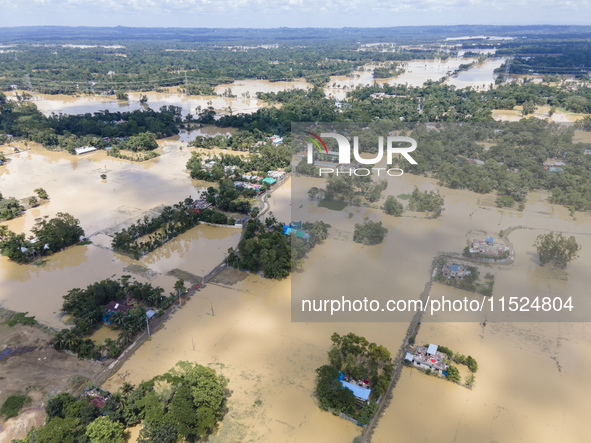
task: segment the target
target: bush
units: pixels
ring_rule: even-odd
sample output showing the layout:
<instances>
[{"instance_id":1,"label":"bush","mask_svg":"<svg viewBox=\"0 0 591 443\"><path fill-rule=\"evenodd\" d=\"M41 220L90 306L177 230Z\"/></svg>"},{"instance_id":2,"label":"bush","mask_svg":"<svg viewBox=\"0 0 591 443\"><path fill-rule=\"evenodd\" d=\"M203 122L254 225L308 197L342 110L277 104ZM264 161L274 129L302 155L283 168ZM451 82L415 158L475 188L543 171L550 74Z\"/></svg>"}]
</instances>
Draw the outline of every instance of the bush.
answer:
<instances>
[{"instance_id":1,"label":"bush","mask_svg":"<svg viewBox=\"0 0 591 443\"><path fill-rule=\"evenodd\" d=\"M438 192L428 191L420 192L417 186L411 195L408 206L411 211L424 212L433 212L437 217L442 212L444 201L443 197Z\"/></svg>"},{"instance_id":2,"label":"bush","mask_svg":"<svg viewBox=\"0 0 591 443\"><path fill-rule=\"evenodd\" d=\"M542 234L537 237L534 246L537 251L540 264L543 265L550 263L557 267L564 268L571 261L578 258L578 252L581 248L574 236L567 238L560 233L551 232L547 234Z\"/></svg>"},{"instance_id":3,"label":"bush","mask_svg":"<svg viewBox=\"0 0 591 443\"><path fill-rule=\"evenodd\" d=\"M458 383L461 381L461 377L459 371L455 366L449 365L447 369L447 379L453 382Z\"/></svg>"},{"instance_id":4,"label":"bush","mask_svg":"<svg viewBox=\"0 0 591 443\"><path fill-rule=\"evenodd\" d=\"M444 346L438 346L438 352L440 352L445 354L449 357L452 358L454 354L452 350Z\"/></svg>"},{"instance_id":5,"label":"bush","mask_svg":"<svg viewBox=\"0 0 591 443\"><path fill-rule=\"evenodd\" d=\"M402 215L404 209L402 204L396 198L392 196L388 196L384 204L383 208L386 213L390 215L396 216L398 217Z\"/></svg>"},{"instance_id":6,"label":"bush","mask_svg":"<svg viewBox=\"0 0 591 443\"><path fill-rule=\"evenodd\" d=\"M20 323L24 325L34 325L35 323L35 318L34 316L28 317L25 315L29 313L27 312L23 313L18 313L14 315L6 321L6 324L11 327L15 326L16 324Z\"/></svg>"},{"instance_id":7,"label":"bush","mask_svg":"<svg viewBox=\"0 0 591 443\"><path fill-rule=\"evenodd\" d=\"M4 403L0 409L0 414L3 414L7 420L8 419L17 416L19 411L23 405L29 398L25 395L20 395L12 395L7 398Z\"/></svg>"},{"instance_id":8,"label":"bush","mask_svg":"<svg viewBox=\"0 0 591 443\"><path fill-rule=\"evenodd\" d=\"M466 362L465 364L467 365L471 372L475 373L478 369L478 365L475 359L469 355L466 358Z\"/></svg>"},{"instance_id":9,"label":"bush","mask_svg":"<svg viewBox=\"0 0 591 443\"><path fill-rule=\"evenodd\" d=\"M361 224L356 223L355 227L353 240L358 243L362 243L366 245L374 245L382 243L385 235L389 230L383 226L381 222L373 222L367 219Z\"/></svg>"}]
</instances>

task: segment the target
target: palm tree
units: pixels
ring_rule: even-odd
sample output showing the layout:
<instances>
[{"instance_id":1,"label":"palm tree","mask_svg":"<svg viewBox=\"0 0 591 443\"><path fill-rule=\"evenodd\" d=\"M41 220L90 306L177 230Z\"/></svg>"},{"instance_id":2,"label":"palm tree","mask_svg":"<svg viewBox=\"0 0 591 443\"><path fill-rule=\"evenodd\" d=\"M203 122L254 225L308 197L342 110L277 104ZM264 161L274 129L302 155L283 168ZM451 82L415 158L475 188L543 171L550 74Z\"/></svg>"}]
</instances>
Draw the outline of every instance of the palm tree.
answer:
<instances>
[{"instance_id":1,"label":"palm tree","mask_svg":"<svg viewBox=\"0 0 591 443\"><path fill-rule=\"evenodd\" d=\"M118 342L121 344L126 345L130 342L133 337L133 334L130 329L124 328L119 335L119 337Z\"/></svg>"},{"instance_id":2,"label":"palm tree","mask_svg":"<svg viewBox=\"0 0 591 443\"><path fill-rule=\"evenodd\" d=\"M128 382L124 382L124 383L121 388L121 392L126 395L130 394L134 389L135 388L134 385L133 385Z\"/></svg>"},{"instance_id":3,"label":"palm tree","mask_svg":"<svg viewBox=\"0 0 591 443\"><path fill-rule=\"evenodd\" d=\"M76 346L79 342L79 338L73 331L69 330L65 333L64 342L64 347L68 349L70 349Z\"/></svg>"},{"instance_id":4,"label":"palm tree","mask_svg":"<svg viewBox=\"0 0 591 443\"><path fill-rule=\"evenodd\" d=\"M112 323L119 326L123 326L125 322L126 316L126 314L122 311L117 311L112 317Z\"/></svg>"},{"instance_id":5,"label":"palm tree","mask_svg":"<svg viewBox=\"0 0 591 443\"><path fill-rule=\"evenodd\" d=\"M58 333L57 334L54 339L53 343L55 348L59 350L64 348L66 342L65 337L66 334L68 330L64 329Z\"/></svg>"}]
</instances>

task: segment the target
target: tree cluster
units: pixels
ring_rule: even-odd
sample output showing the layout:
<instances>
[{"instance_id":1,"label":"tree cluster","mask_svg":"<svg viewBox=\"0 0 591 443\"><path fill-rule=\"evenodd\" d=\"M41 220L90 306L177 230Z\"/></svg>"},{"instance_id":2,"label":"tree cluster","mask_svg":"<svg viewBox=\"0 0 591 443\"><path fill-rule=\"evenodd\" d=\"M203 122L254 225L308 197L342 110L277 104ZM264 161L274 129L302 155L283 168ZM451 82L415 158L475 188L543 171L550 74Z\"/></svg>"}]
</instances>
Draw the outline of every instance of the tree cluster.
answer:
<instances>
[{"instance_id":1,"label":"tree cluster","mask_svg":"<svg viewBox=\"0 0 591 443\"><path fill-rule=\"evenodd\" d=\"M84 231L79 224L79 220L67 213L57 213L55 218L50 219L44 218L37 223L32 229L33 236L27 240L25 234L17 234L11 231L4 225L0 226L0 249L3 255L18 263L28 263L40 257L47 256L59 251L79 242L84 235Z\"/></svg>"},{"instance_id":2,"label":"tree cluster","mask_svg":"<svg viewBox=\"0 0 591 443\"><path fill-rule=\"evenodd\" d=\"M47 418L45 424L38 428L33 428L20 443L50 442L71 443L85 442L94 443L120 443L123 439L124 429L141 423L142 427L138 441L156 443L173 443L181 439L191 442L199 441L211 433L226 411L226 397L225 388L228 381L222 376L218 376L213 369L185 361L179 361L173 369L148 381L144 381L136 387L125 383L117 393L109 394L104 391L99 390L107 399L105 406L99 409L95 404L90 403L91 397L83 396L77 399L68 393L61 393L49 400L46 407Z\"/></svg>"},{"instance_id":3,"label":"tree cluster","mask_svg":"<svg viewBox=\"0 0 591 443\"><path fill-rule=\"evenodd\" d=\"M0 220L9 220L14 218L24 211L24 208L19 202L16 198L12 197L4 198L0 192Z\"/></svg>"},{"instance_id":4,"label":"tree cluster","mask_svg":"<svg viewBox=\"0 0 591 443\"><path fill-rule=\"evenodd\" d=\"M388 229L382 225L382 222L374 222L366 218L363 224L356 223L355 226L353 238L353 241L367 245L375 245L383 242L384 237L388 231Z\"/></svg>"},{"instance_id":5,"label":"tree cluster","mask_svg":"<svg viewBox=\"0 0 591 443\"><path fill-rule=\"evenodd\" d=\"M436 217L440 215L443 209L444 201L443 197L438 192L430 191L420 191L416 185L410 197L408 206L411 211L434 213L432 214Z\"/></svg>"},{"instance_id":6,"label":"tree cluster","mask_svg":"<svg viewBox=\"0 0 591 443\"><path fill-rule=\"evenodd\" d=\"M385 392L390 382L394 369L390 353L384 346L371 343L363 337L352 333L341 336L335 332L331 338L334 347L328 352L329 364L317 368L316 388L315 393L319 401L319 407L326 410L330 409L336 414L343 412L357 419L359 423L363 425L368 423L377 407L377 402ZM342 385L339 379L341 373L351 380L369 380L371 393L369 402L358 408L352 391Z\"/></svg>"},{"instance_id":7,"label":"tree cluster","mask_svg":"<svg viewBox=\"0 0 591 443\"><path fill-rule=\"evenodd\" d=\"M566 237L561 233L550 232L546 234L540 234L536 239L534 246L537 251L541 266L551 262L554 266L561 268L565 268L570 261L578 258L578 252L581 248L574 236Z\"/></svg>"},{"instance_id":8,"label":"tree cluster","mask_svg":"<svg viewBox=\"0 0 591 443\"><path fill-rule=\"evenodd\" d=\"M158 216L151 217L145 216L127 228L113 234L112 246L115 250L132 254L137 259L161 246L168 241L196 226L201 222L207 222L219 224L235 224L235 220L220 212L212 209L198 210L192 206L193 200L188 198L172 206L166 206Z\"/></svg>"},{"instance_id":9,"label":"tree cluster","mask_svg":"<svg viewBox=\"0 0 591 443\"><path fill-rule=\"evenodd\" d=\"M62 329L53 340L54 347L59 350L68 350L76 354L81 358L93 359L112 358L119 354L121 348L131 342L136 333L143 330L146 326L146 307L152 307L165 310L176 296L167 297L163 295L164 289L145 283L130 280L130 276L124 276L119 280L106 279L90 285L84 289L76 288L69 291L64 297L62 311L71 315L74 325L72 329ZM133 300L135 304L129 311L119 311L109 316L111 327L120 331L118 342L106 339L104 344L96 346L91 339L85 338L98 328L107 314L106 305L112 301L123 303L129 300Z\"/></svg>"}]
</instances>

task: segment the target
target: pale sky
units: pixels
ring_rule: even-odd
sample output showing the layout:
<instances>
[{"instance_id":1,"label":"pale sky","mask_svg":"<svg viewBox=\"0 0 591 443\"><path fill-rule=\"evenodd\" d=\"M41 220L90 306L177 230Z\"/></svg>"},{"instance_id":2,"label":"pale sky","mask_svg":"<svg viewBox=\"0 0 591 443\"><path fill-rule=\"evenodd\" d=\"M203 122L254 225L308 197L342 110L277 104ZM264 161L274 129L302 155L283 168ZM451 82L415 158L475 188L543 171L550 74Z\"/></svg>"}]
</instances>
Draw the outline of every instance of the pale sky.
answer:
<instances>
[{"instance_id":1,"label":"pale sky","mask_svg":"<svg viewBox=\"0 0 591 443\"><path fill-rule=\"evenodd\" d=\"M58 25L63 26L126 26L167 27L229 27L252 28L297 27L382 27L410 25L502 24L513 25L546 24L555 25L568 24L591 25L591 0L558 1L554 0L338 0L102 0L0 0L0 26Z\"/></svg>"}]
</instances>

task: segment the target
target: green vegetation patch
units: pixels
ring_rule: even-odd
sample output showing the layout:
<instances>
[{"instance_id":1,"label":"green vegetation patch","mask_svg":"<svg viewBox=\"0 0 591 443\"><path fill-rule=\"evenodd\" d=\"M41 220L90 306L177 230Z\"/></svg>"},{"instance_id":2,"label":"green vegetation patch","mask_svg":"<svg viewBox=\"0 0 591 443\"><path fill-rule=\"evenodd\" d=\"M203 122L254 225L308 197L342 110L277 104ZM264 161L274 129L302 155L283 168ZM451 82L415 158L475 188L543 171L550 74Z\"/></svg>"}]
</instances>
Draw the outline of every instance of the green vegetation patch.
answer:
<instances>
[{"instance_id":1,"label":"green vegetation patch","mask_svg":"<svg viewBox=\"0 0 591 443\"><path fill-rule=\"evenodd\" d=\"M382 225L382 222L373 222L366 218L363 224L356 223L354 233L353 240L358 243L361 243L365 245L375 245L383 242L385 236L388 231L388 229Z\"/></svg>"},{"instance_id":2,"label":"green vegetation patch","mask_svg":"<svg viewBox=\"0 0 591 443\"><path fill-rule=\"evenodd\" d=\"M7 419L17 416L19 411L24 404L28 399L27 395L15 394L17 395L12 395L7 398L0 409L0 414L4 414L6 420Z\"/></svg>"},{"instance_id":3,"label":"green vegetation patch","mask_svg":"<svg viewBox=\"0 0 591 443\"><path fill-rule=\"evenodd\" d=\"M343 413L356 420L361 425L367 424L377 409L377 401L385 393L393 374L393 366L390 352L384 346L371 343L363 337L352 333L342 336L334 332L331 338L333 345L332 349L328 352L329 364L317 368L316 387L315 393L319 401L319 407L324 410L330 410L336 415ZM356 398L352 391L339 381L355 384L363 383L365 389L371 390L367 401L363 401ZM369 382L369 386L366 386L365 380Z\"/></svg>"},{"instance_id":4,"label":"green vegetation patch","mask_svg":"<svg viewBox=\"0 0 591 443\"><path fill-rule=\"evenodd\" d=\"M349 205L344 201L337 200L331 199L323 199L318 203L318 207L321 207L326 208L330 210L337 211L341 211Z\"/></svg>"},{"instance_id":5,"label":"green vegetation patch","mask_svg":"<svg viewBox=\"0 0 591 443\"><path fill-rule=\"evenodd\" d=\"M28 317L25 315L29 313L27 312L23 313L17 313L7 320L6 319L6 324L11 327L12 327L19 323L25 325L33 325L36 323L35 318L34 316Z\"/></svg>"},{"instance_id":6,"label":"green vegetation patch","mask_svg":"<svg viewBox=\"0 0 591 443\"><path fill-rule=\"evenodd\" d=\"M33 442L81 442L122 443L125 429L141 424L139 442L174 443L178 441L201 442L207 435L212 433L216 426L222 419L227 407L226 394L227 379L210 368L185 361L180 361L170 370L136 386L125 383L117 392L112 394L95 387L90 391L92 395L75 398L68 393L61 393L50 399L45 409L47 414L46 425L30 430L24 440L12 440L18 443Z\"/></svg>"}]
</instances>

